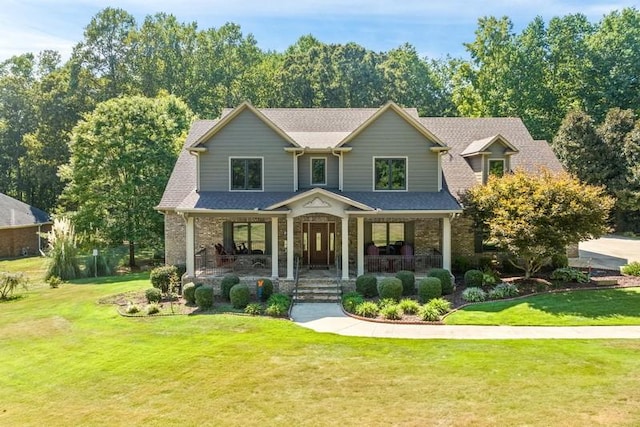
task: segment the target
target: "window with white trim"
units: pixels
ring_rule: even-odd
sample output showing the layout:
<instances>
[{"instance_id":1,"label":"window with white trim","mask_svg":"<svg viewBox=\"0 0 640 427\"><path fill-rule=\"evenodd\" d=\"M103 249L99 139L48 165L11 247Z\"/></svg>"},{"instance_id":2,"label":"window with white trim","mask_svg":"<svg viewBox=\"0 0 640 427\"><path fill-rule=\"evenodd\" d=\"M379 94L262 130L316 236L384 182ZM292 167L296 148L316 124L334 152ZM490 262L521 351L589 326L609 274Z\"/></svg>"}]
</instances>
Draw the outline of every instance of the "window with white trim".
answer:
<instances>
[{"instance_id":1,"label":"window with white trim","mask_svg":"<svg viewBox=\"0 0 640 427\"><path fill-rule=\"evenodd\" d=\"M382 158L374 157L374 190L384 191L405 190L407 189L406 181L407 177L407 161L406 157L398 158Z\"/></svg>"},{"instance_id":2,"label":"window with white trim","mask_svg":"<svg viewBox=\"0 0 640 427\"><path fill-rule=\"evenodd\" d=\"M313 157L310 159L311 175L311 185L327 185L326 157Z\"/></svg>"}]
</instances>

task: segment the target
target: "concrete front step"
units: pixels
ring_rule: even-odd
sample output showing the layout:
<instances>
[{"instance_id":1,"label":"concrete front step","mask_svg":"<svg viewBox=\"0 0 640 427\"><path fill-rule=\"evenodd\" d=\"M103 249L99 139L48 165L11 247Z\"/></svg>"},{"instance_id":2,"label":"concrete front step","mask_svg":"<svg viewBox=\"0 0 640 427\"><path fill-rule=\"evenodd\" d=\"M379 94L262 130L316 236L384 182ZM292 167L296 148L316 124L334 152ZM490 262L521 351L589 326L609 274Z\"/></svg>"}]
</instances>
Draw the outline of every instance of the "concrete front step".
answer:
<instances>
[{"instance_id":1,"label":"concrete front step","mask_svg":"<svg viewBox=\"0 0 640 427\"><path fill-rule=\"evenodd\" d=\"M299 295L294 297L294 303L304 302L305 303L326 303L328 302L335 303L340 301L340 296L336 295L332 296L322 295L316 295L305 294Z\"/></svg>"},{"instance_id":2,"label":"concrete front step","mask_svg":"<svg viewBox=\"0 0 640 427\"><path fill-rule=\"evenodd\" d=\"M341 295L341 288L334 282L323 282L319 283L317 282L301 283L298 284L298 288L293 290L293 296L294 302L336 302L340 301Z\"/></svg>"}]
</instances>

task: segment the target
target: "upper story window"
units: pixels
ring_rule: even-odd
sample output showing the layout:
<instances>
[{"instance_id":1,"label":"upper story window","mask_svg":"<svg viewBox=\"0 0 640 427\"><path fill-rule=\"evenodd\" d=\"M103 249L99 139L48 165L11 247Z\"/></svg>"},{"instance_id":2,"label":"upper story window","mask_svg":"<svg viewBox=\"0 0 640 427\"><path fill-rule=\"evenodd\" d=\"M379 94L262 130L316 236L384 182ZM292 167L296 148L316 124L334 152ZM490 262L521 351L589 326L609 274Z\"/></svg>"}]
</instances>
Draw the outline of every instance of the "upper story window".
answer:
<instances>
[{"instance_id":1,"label":"upper story window","mask_svg":"<svg viewBox=\"0 0 640 427\"><path fill-rule=\"evenodd\" d=\"M489 172L489 176L494 175L500 177L504 176L505 168L505 160L503 159L489 159L488 166Z\"/></svg>"},{"instance_id":2,"label":"upper story window","mask_svg":"<svg viewBox=\"0 0 640 427\"><path fill-rule=\"evenodd\" d=\"M407 157L397 158L378 158L374 157L374 190L407 190Z\"/></svg>"},{"instance_id":3,"label":"upper story window","mask_svg":"<svg viewBox=\"0 0 640 427\"><path fill-rule=\"evenodd\" d=\"M263 158L230 158L230 190L246 190L259 191L263 189Z\"/></svg>"},{"instance_id":4,"label":"upper story window","mask_svg":"<svg viewBox=\"0 0 640 427\"><path fill-rule=\"evenodd\" d=\"M311 185L326 185L327 183L326 158L324 157L321 158L318 157L310 159L311 165Z\"/></svg>"}]
</instances>

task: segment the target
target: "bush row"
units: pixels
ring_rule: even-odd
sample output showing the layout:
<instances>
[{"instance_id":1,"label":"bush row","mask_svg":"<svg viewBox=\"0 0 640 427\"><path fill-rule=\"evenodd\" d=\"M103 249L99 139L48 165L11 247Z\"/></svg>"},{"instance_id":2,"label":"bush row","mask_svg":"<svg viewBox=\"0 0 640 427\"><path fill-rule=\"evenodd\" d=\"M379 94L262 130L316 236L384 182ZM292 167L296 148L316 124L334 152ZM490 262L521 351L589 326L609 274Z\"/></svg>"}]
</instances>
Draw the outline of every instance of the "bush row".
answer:
<instances>
[{"instance_id":1,"label":"bush row","mask_svg":"<svg viewBox=\"0 0 640 427\"><path fill-rule=\"evenodd\" d=\"M363 296L358 292L350 292L342 296L342 303L345 311L364 317L373 318L380 316L389 320L401 320L404 314L410 315L417 314L423 321L435 321L440 320L441 316L451 310L451 303L443 298L434 298L422 305L412 299L405 298L399 301L393 298L382 298L377 303L372 301L365 301Z\"/></svg>"}]
</instances>

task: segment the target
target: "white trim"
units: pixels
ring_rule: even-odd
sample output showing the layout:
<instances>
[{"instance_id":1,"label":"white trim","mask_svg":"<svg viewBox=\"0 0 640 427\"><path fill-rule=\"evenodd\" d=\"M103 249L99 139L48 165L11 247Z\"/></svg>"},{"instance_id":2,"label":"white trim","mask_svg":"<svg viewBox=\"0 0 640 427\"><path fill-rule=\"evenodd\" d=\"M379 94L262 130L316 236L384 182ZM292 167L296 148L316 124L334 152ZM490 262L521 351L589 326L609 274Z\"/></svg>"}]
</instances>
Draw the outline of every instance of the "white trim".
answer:
<instances>
[{"instance_id":1,"label":"white trim","mask_svg":"<svg viewBox=\"0 0 640 427\"><path fill-rule=\"evenodd\" d=\"M331 154L337 157L338 157L339 165L339 183L338 187L339 191L343 191L343 179L344 174L343 167L343 156L344 152L352 151L350 149L348 150L342 150L338 151L337 149L332 149ZM337 150L337 155L336 153Z\"/></svg>"},{"instance_id":2,"label":"white trim","mask_svg":"<svg viewBox=\"0 0 640 427\"><path fill-rule=\"evenodd\" d=\"M442 152L438 152L437 155L437 163L438 191L442 191L442 173L443 175L442 166Z\"/></svg>"},{"instance_id":3,"label":"white trim","mask_svg":"<svg viewBox=\"0 0 640 427\"><path fill-rule=\"evenodd\" d=\"M339 201L357 208L370 211L373 211L373 208L356 201L348 198L348 197L331 192L322 188L317 187L296 195L286 200L281 201L265 208L267 210L277 209L283 206L288 205L302 199L318 194L322 195L330 199Z\"/></svg>"},{"instance_id":4,"label":"white trim","mask_svg":"<svg viewBox=\"0 0 640 427\"><path fill-rule=\"evenodd\" d=\"M190 216L186 216L186 234L185 239L186 251L186 272L188 276L193 277L195 276L195 235L194 218Z\"/></svg>"},{"instance_id":5,"label":"white trim","mask_svg":"<svg viewBox=\"0 0 640 427\"><path fill-rule=\"evenodd\" d=\"M263 156L228 156L228 164L229 172L228 176L229 180L229 192L264 192L264 186L265 164ZM232 171L231 162L235 159L261 159L261 189L257 190L241 189L232 189Z\"/></svg>"},{"instance_id":6,"label":"white trim","mask_svg":"<svg viewBox=\"0 0 640 427\"><path fill-rule=\"evenodd\" d=\"M272 267L271 265L272 273L272 278L278 279L279 275L279 270L278 266L279 262L278 255L279 257L278 224L279 218L275 217L272 217L271 226L271 251Z\"/></svg>"},{"instance_id":7,"label":"white trim","mask_svg":"<svg viewBox=\"0 0 640 427\"><path fill-rule=\"evenodd\" d=\"M327 186L327 176L328 174L327 169L328 163L327 158L326 156L322 157L316 156L314 157L310 157L309 167L310 169L310 185L313 186ZM313 180L313 161L316 160L324 160L324 182L320 183L314 183Z\"/></svg>"},{"instance_id":8,"label":"white trim","mask_svg":"<svg viewBox=\"0 0 640 427\"><path fill-rule=\"evenodd\" d=\"M507 170L506 159L504 158L493 158L489 157L487 160L487 181L489 177L491 172L490 162L495 161L501 161L503 164L503 175L505 174Z\"/></svg>"},{"instance_id":9,"label":"white trim","mask_svg":"<svg viewBox=\"0 0 640 427\"><path fill-rule=\"evenodd\" d=\"M291 212L290 210L274 211L269 211L253 209L254 210L240 209L218 209L196 208L183 208L185 209L176 208L175 211L176 213L185 214L215 214L232 215L236 214L251 215L283 215L287 214Z\"/></svg>"},{"instance_id":10,"label":"white trim","mask_svg":"<svg viewBox=\"0 0 640 427\"><path fill-rule=\"evenodd\" d=\"M357 225L357 276L360 276L364 274L364 217L356 217Z\"/></svg>"},{"instance_id":11,"label":"white trim","mask_svg":"<svg viewBox=\"0 0 640 427\"><path fill-rule=\"evenodd\" d=\"M367 216L376 215L384 216L395 215L442 215L459 214L463 212L463 209L453 210L383 210L379 209L374 211L361 211L345 210L345 213L351 215L369 215Z\"/></svg>"},{"instance_id":12,"label":"white trim","mask_svg":"<svg viewBox=\"0 0 640 427\"><path fill-rule=\"evenodd\" d=\"M294 218L290 216L287 216L286 220L287 230L286 228L287 258L287 280L294 280Z\"/></svg>"},{"instance_id":13,"label":"white trim","mask_svg":"<svg viewBox=\"0 0 640 427\"><path fill-rule=\"evenodd\" d=\"M299 190L299 173L298 158L304 154L304 150L300 151L293 151L293 166L294 170L293 177L293 191L296 192Z\"/></svg>"},{"instance_id":14,"label":"white trim","mask_svg":"<svg viewBox=\"0 0 640 427\"><path fill-rule=\"evenodd\" d=\"M342 237L341 249L342 253L342 280L348 280L349 278L349 227L348 223L349 221L348 217L343 217L341 223L342 221L342 229L341 227Z\"/></svg>"},{"instance_id":15,"label":"white trim","mask_svg":"<svg viewBox=\"0 0 640 427\"><path fill-rule=\"evenodd\" d=\"M448 270L450 273L451 269L451 226L450 219L448 216L443 218L442 243L442 256L443 268Z\"/></svg>"},{"instance_id":16,"label":"white trim","mask_svg":"<svg viewBox=\"0 0 640 427\"><path fill-rule=\"evenodd\" d=\"M409 165L408 156L372 156L372 191L377 192L409 192ZM389 190L380 190L376 189L376 176L375 165L376 159L405 159L405 188L396 190L391 189ZM391 181L391 175L390 178Z\"/></svg>"}]
</instances>

